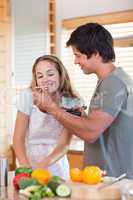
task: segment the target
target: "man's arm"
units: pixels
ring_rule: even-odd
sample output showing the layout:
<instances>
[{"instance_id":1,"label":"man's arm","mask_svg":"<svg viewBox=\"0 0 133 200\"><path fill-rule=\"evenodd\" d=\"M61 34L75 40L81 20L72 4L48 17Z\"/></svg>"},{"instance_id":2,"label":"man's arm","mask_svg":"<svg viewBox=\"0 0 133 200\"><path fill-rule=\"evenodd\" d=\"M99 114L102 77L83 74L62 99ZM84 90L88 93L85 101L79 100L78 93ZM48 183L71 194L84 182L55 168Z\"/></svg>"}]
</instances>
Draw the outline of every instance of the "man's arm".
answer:
<instances>
[{"instance_id":1,"label":"man's arm","mask_svg":"<svg viewBox=\"0 0 133 200\"><path fill-rule=\"evenodd\" d=\"M52 110L48 112L53 115L65 128L69 129L71 133L73 133L77 136L88 142L92 142L96 140L100 135L101 134L110 126L114 119L111 115L98 109L91 112L88 117L79 117L68 113L62 109L56 106L54 107L56 108L52 108Z\"/></svg>"},{"instance_id":2,"label":"man's arm","mask_svg":"<svg viewBox=\"0 0 133 200\"><path fill-rule=\"evenodd\" d=\"M98 109L94 109L89 115L88 117L79 117L74 115L67 112L63 109L58 106L53 100L49 93L46 91L44 91L40 93L36 92L33 97L34 98L34 102L42 112L45 111L54 116L65 128L69 129L69 132L74 134L84 140L88 142L92 142L96 140L99 136L101 134L110 126L114 119L112 115L102 111L103 110Z\"/></svg>"}]
</instances>

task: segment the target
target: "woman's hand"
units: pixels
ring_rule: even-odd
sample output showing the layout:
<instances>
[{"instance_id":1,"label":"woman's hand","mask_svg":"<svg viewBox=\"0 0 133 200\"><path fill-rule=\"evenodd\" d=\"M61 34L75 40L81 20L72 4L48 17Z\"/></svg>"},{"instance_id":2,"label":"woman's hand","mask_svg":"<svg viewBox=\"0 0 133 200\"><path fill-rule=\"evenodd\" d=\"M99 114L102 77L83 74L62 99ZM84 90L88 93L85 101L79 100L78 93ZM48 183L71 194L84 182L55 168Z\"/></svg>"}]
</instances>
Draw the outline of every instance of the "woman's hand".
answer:
<instances>
[{"instance_id":1,"label":"woman's hand","mask_svg":"<svg viewBox=\"0 0 133 200\"><path fill-rule=\"evenodd\" d=\"M41 161L43 162L37 163L36 168L43 169L47 169L50 164L50 160L46 158L44 159L46 160Z\"/></svg>"}]
</instances>

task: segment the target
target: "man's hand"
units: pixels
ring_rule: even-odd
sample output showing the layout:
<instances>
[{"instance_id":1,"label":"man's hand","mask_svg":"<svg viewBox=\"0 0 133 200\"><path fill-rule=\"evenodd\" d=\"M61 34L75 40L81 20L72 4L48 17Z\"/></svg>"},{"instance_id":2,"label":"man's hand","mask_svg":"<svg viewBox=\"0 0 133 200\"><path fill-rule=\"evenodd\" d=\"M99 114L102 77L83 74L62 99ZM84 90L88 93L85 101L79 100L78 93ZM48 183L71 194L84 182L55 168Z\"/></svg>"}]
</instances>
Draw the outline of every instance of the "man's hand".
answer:
<instances>
[{"instance_id":1,"label":"man's hand","mask_svg":"<svg viewBox=\"0 0 133 200\"><path fill-rule=\"evenodd\" d=\"M40 89L34 89L33 94L33 101L36 106L43 112L47 112L50 113L54 111L57 107L57 105L55 101L53 100L51 96L47 90L48 89L43 90L39 88Z\"/></svg>"}]
</instances>

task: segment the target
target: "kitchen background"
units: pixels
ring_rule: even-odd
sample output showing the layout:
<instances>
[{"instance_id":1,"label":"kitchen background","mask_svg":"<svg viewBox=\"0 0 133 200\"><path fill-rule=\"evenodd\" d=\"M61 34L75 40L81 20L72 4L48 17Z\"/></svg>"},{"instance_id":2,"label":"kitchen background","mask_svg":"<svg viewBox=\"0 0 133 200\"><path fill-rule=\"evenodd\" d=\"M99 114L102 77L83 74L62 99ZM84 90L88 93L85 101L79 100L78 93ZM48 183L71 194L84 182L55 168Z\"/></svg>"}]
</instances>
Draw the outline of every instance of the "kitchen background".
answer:
<instances>
[{"instance_id":1,"label":"kitchen background","mask_svg":"<svg viewBox=\"0 0 133 200\"><path fill-rule=\"evenodd\" d=\"M33 62L38 56L51 53L55 54L61 58L68 70L71 78L75 87L82 97L87 105L89 104L90 98L96 82L96 77L92 75L89 79L82 72L79 68L74 66L73 61L73 56L70 48L65 48L65 43L71 32L75 28L79 25L91 21L96 21L104 24L112 34L115 40L115 49L117 57L116 62L117 66L121 66L133 77L133 0L95 0L91 1L85 0L40 0L37 1L33 0L0 0L0 153L6 151L11 143L16 113L16 103L19 92L22 88L26 87L30 84L31 78L31 70ZM79 156L83 150L83 142L78 138L74 137L70 149L71 154L74 150Z\"/></svg>"}]
</instances>

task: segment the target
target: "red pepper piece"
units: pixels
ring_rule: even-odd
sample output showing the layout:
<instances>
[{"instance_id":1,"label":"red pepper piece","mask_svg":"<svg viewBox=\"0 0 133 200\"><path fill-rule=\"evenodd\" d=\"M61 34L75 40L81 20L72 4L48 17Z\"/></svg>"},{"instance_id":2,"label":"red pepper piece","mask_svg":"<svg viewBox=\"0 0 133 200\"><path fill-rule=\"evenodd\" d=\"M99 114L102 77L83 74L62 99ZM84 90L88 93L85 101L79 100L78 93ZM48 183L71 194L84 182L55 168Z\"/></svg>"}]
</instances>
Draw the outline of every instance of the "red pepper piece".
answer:
<instances>
[{"instance_id":1,"label":"red pepper piece","mask_svg":"<svg viewBox=\"0 0 133 200\"><path fill-rule=\"evenodd\" d=\"M17 174L13 179L13 185L15 189L19 189L19 182L22 178L26 177L30 177L30 175L26 173L19 173L21 174Z\"/></svg>"}]
</instances>

